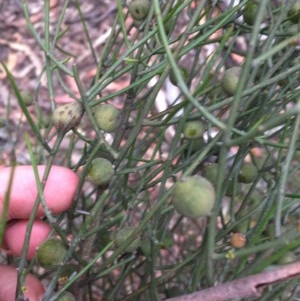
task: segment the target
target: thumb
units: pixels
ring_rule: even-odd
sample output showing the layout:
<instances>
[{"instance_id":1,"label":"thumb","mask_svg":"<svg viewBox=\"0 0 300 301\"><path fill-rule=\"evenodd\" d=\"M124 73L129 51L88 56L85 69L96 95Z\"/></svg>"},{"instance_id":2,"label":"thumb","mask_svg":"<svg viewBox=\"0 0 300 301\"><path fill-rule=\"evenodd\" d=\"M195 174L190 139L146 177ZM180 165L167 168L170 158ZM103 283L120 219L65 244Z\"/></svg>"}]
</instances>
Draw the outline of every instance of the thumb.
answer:
<instances>
[{"instance_id":1,"label":"thumb","mask_svg":"<svg viewBox=\"0 0 300 301\"><path fill-rule=\"evenodd\" d=\"M16 295L15 297L16 292L17 282L17 269L10 266L0 265L0 301L16 301ZM30 273L26 278L23 289L24 294L25 298L31 301L38 301L42 300L42 297L44 293L44 289L40 281L32 275Z\"/></svg>"}]
</instances>

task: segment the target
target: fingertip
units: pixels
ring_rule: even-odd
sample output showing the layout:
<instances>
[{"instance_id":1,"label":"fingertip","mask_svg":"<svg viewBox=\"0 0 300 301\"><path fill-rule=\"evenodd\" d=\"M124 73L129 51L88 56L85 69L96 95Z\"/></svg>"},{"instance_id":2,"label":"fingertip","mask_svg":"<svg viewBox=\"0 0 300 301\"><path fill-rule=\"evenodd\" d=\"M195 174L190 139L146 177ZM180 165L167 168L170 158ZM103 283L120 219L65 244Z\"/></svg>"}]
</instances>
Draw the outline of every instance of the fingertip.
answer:
<instances>
[{"instance_id":1,"label":"fingertip","mask_svg":"<svg viewBox=\"0 0 300 301\"><path fill-rule=\"evenodd\" d=\"M17 273L17 269L11 266L0 265L0 300L11 301L15 301L16 297L17 277L18 277ZM33 275L29 274L26 277L23 289L25 299L32 301L38 301L42 300L42 297L44 293L44 289L40 281Z\"/></svg>"},{"instance_id":2,"label":"fingertip","mask_svg":"<svg viewBox=\"0 0 300 301\"><path fill-rule=\"evenodd\" d=\"M18 166L13 169L8 167L0 170L0 216L2 213L2 204L8 188L12 170L13 172L13 181L10 190L10 194L8 216L8 220L13 219L25 219L29 217L32 212L32 209L38 195L36 181L32 166ZM79 179L76 173L69 169L61 166L52 166L52 167L45 185L43 193L48 209L54 214L62 212L68 209L72 204ZM41 180L45 170L46 166L38 166L38 171ZM36 217L44 216L43 207L40 204Z\"/></svg>"},{"instance_id":3,"label":"fingertip","mask_svg":"<svg viewBox=\"0 0 300 301\"><path fill-rule=\"evenodd\" d=\"M59 213L65 211L71 207L79 180L79 178L77 174L71 170L67 168L59 166L53 166L49 175L46 185L44 189L44 194L46 201L48 207L52 213Z\"/></svg>"},{"instance_id":4,"label":"fingertip","mask_svg":"<svg viewBox=\"0 0 300 301\"><path fill-rule=\"evenodd\" d=\"M24 239L26 234L28 222L27 220L20 220L8 225L5 232L4 237L4 245L10 250L13 255L17 256L21 256L24 245ZM40 220L36 220L33 225L31 233L30 238L29 246L27 256L26 258L29 260L33 258L35 254L37 248L48 236L51 230L50 226L44 222Z\"/></svg>"}]
</instances>

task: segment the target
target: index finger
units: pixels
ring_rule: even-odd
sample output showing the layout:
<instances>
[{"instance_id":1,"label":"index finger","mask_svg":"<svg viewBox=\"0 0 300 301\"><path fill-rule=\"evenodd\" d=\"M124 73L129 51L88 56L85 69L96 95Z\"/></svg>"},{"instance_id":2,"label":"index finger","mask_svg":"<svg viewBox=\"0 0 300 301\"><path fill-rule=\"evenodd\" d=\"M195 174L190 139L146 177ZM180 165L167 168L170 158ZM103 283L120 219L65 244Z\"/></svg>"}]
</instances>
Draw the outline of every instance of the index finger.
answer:
<instances>
[{"instance_id":1,"label":"index finger","mask_svg":"<svg viewBox=\"0 0 300 301\"><path fill-rule=\"evenodd\" d=\"M13 219L25 219L30 216L35 201L38 195L37 187L32 166L17 166L14 170L8 207L8 220ZM71 206L75 193L78 182L78 177L75 172L67 168L59 166L52 166L51 170L45 185L43 194L48 208L53 214L65 211ZM2 215L4 198L9 185L9 181L12 170L13 169L9 167L0 170L0 220ZM41 179L45 170L45 166L37 166L40 179ZM44 216L44 212L40 204L36 217L40 217Z\"/></svg>"}]
</instances>

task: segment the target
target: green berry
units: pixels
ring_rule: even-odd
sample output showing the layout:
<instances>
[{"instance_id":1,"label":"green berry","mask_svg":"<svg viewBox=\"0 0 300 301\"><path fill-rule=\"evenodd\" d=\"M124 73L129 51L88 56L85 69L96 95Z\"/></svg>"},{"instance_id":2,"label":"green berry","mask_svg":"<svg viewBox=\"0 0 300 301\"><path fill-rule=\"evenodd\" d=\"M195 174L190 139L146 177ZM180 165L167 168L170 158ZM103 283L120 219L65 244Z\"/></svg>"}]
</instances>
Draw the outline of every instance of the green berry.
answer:
<instances>
[{"instance_id":1,"label":"green berry","mask_svg":"<svg viewBox=\"0 0 300 301\"><path fill-rule=\"evenodd\" d=\"M287 264L290 263L297 261L297 257L293 252L289 251L278 259L276 260L276 264L281 265Z\"/></svg>"},{"instance_id":2,"label":"green berry","mask_svg":"<svg viewBox=\"0 0 300 301\"><path fill-rule=\"evenodd\" d=\"M246 5L243 11L243 17L245 22L249 25L253 25L255 22L258 12L258 3L254 1L249 1Z\"/></svg>"},{"instance_id":3,"label":"green berry","mask_svg":"<svg viewBox=\"0 0 300 301\"><path fill-rule=\"evenodd\" d=\"M173 246L174 244L174 239L173 232L169 230L164 230L159 233L158 232L158 237L160 241L159 244L160 248L163 249L167 249Z\"/></svg>"},{"instance_id":4,"label":"green berry","mask_svg":"<svg viewBox=\"0 0 300 301\"><path fill-rule=\"evenodd\" d=\"M150 257L151 255L151 248L152 250L151 244L151 240L149 238L145 238L141 240L141 243L140 248L142 252L146 257Z\"/></svg>"},{"instance_id":5,"label":"green berry","mask_svg":"<svg viewBox=\"0 0 300 301\"><path fill-rule=\"evenodd\" d=\"M288 11L288 16L290 20L294 23L298 24L300 20L300 0L295 1L294 3Z\"/></svg>"},{"instance_id":6,"label":"green berry","mask_svg":"<svg viewBox=\"0 0 300 301\"><path fill-rule=\"evenodd\" d=\"M128 8L129 12L133 19L136 20L144 20L148 15L151 4L149 0L133 0L129 3Z\"/></svg>"},{"instance_id":7,"label":"green berry","mask_svg":"<svg viewBox=\"0 0 300 301\"><path fill-rule=\"evenodd\" d=\"M109 133L115 131L118 126L119 126L120 114L120 110L118 109L114 106L110 104L100 104L93 110L94 116L95 121L99 128L104 131Z\"/></svg>"},{"instance_id":8,"label":"green berry","mask_svg":"<svg viewBox=\"0 0 300 301\"><path fill-rule=\"evenodd\" d=\"M258 175L258 171L255 165L251 163L244 163L238 175L238 181L242 183L251 183L255 181Z\"/></svg>"},{"instance_id":9,"label":"green berry","mask_svg":"<svg viewBox=\"0 0 300 301\"><path fill-rule=\"evenodd\" d=\"M233 67L231 68L226 70L221 80L221 86L224 91L231 96L234 95L237 89L239 83L242 70L242 68L240 67Z\"/></svg>"},{"instance_id":10,"label":"green berry","mask_svg":"<svg viewBox=\"0 0 300 301\"><path fill-rule=\"evenodd\" d=\"M42 243L38 248L36 253L39 264L43 267L47 269L55 268L63 263L64 258L67 252L67 250L65 246L61 240L57 238L50 238Z\"/></svg>"},{"instance_id":11,"label":"green berry","mask_svg":"<svg viewBox=\"0 0 300 301\"><path fill-rule=\"evenodd\" d=\"M217 177L218 173L218 164L216 163L211 163L204 166L203 169L202 173L204 177L208 179L211 183L215 184L216 182Z\"/></svg>"},{"instance_id":12,"label":"green berry","mask_svg":"<svg viewBox=\"0 0 300 301\"><path fill-rule=\"evenodd\" d=\"M182 66L178 66L178 69L185 83L186 83L187 85L190 80L190 75L188 69ZM169 76L170 81L173 85L178 86L178 82L175 76L173 69L171 69Z\"/></svg>"},{"instance_id":13,"label":"green berry","mask_svg":"<svg viewBox=\"0 0 300 301\"><path fill-rule=\"evenodd\" d=\"M33 99L30 93L25 91L21 91L20 94L23 101L25 105L25 106L29 106L32 105L33 101Z\"/></svg>"},{"instance_id":14,"label":"green berry","mask_svg":"<svg viewBox=\"0 0 300 301\"><path fill-rule=\"evenodd\" d=\"M78 266L74 264L70 263L72 264L66 264L62 267L61 272L59 276L59 277L58 281L60 285L62 285L66 283L70 277L78 272Z\"/></svg>"},{"instance_id":15,"label":"green berry","mask_svg":"<svg viewBox=\"0 0 300 301\"><path fill-rule=\"evenodd\" d=\"M104 158L95 158L91 163L91 165L88 171L88 180L92 183L96 185L105 185L109 183L109 182L112 178L114 174L114 169L112 163L108 160Z\"/></svg>"},{"instance_id":16,"label":"green berry","mask_svg":"<svg viewBox=\"0 0 300 301\"><path fill-rule=\"evenodd\" d=\"M171 298L181 296L183 293L178 286L172 286L170 287L165 289L165 293L167 298Z\"/></svg>"},{"instance_id":17,"label":"green berry","mask_svg":"<svg viewBox=\"0 0 300 301\"><path fill-rule=\"evenodd\" d=\"M276 239L275 230L275 226L274 222L269 222L267 226L266 227L265 231L266 235L270 241L271 241Z\"/></svg>"},{"instance_id":18,"label":"green berry","mask_svg":"<svg viewBox=\"0 0 300 301\"><path fill-rule=\"evenodd\" d=\"M188 143L186 139L181 140L186 143L186 147L183 152L182 154L182 158L189 158L189 157L205 147L206 144L203 138L204 137L201 137L197 139L190 139L189 138Z\"/></svg>"},{"instance_id":19,"label":"green berry","mask_svg":"<svg viewBox=\"0 0 300 301\"><path fill-rule=\"evenodd\" d=\"M52 121L54 125L57 129L59 131L66 132L77 126L80 122L83 114L84 113L82 104L80 102L76 101L75 102L69 103L61 106L57 108L53 111L52 117Z\"/></svg>"},{"instance_id":20,"label":"green berry","mask_svg":"<svg viewBox=\"0 0 300 301\"><path fill-rule=\"evenodd\" d=\"M59 301L75 301L75 297L70 292L66 291L64 292L60 295L58 299L55 300Z\"/></svg>"},{"instance_id":21,"label":"green berry","mask_svg":"<svg viewBox=\"0 0 300 301\"><path fill-rule=\"evenodd\" d=\"M226 192L225 190L225 195L229 197L233 197L238 195L241 191L241 187L240 183L231 179L229 179L227 180L229 185L228 186Z\"/></svg>"},{"instance_id":22,"label":"green berry","mask_svg":"<svg viewBox=\"0 0 300 301\"><path fill-rule=\"evenodd\" d=\"M111 238L116 248L117 247L118 247L127 241L129 236L131 235L134 230L134 228L132 227L127 227L119 230L111 235ZM139 236L138 236L129 244L126 247L124 251L129 253L133 252L138 248L141 246L141 240Z\"/></svg>"},{"instance_id":23,"label":"green berry","mask_svg":"<svg viewBox=\"0 0 300 301\"><path fill-rule=\"evenodd\" d=\"M249 206L250 204L251 208L254 208L258 206L263 202L264 198L264 194L256 190L254 190L251 194L249 200Z\"/></svg>"},{"instance_id":24,"label":"green berry","mask_svg":"<svg viewBox=\"0 0 300 301\"><path fill-rule=\"evenodd\" d=\"M189 121L185 123L183 127L183 134L186 139L196 139L202 137L203 134L205 130L203 123L200 121Z\"/></svg>"},{"instance_id":25,"label":"green berry","mask_svg":"<svg viewBox=\"0 0 300 301\"><path fill-rule=\"evenodd\" d=\"M50 124L51 126L52 117L46 114L42 115L40 120L39 123L39 128L45 128L43 129L49 128Z\"/></svg>"},{"instance_id":26,"label":"green berry","mask_svg":"<svg viewBox=\"0 0 300 301\"><path fill-rule=\"evenodd\" d=\"M178 182L175 187L173 193L173 205L175 209L178 213L191 218L196 218L210 215L214 205L215 201L215 190L212 184L206 178L196 175L190 176Z\"/></svg>"}]
</instances>

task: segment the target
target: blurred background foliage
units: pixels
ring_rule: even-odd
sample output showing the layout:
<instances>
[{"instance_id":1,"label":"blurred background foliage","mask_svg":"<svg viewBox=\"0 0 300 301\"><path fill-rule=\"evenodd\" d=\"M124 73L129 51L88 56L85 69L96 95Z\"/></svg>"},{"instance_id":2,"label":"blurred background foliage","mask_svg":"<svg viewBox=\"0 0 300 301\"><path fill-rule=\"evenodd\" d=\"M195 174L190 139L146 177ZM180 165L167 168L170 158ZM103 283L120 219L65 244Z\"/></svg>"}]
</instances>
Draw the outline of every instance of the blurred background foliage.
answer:
<instances>
[{"instance_id":1,"label":"blurred background foliage","mask_svg":"<svg viewBox=\"0 0 300 301\"><path fill-rule=\"evenodd\" d=\"M24 0L21 7L27 29L43 57L42 67L30 93L20 86L14 72L3 63L3 70L11 92L5 101L3 127L17 132L19 136L9 143L17 144L26 131L28 137L21 156L13 152L1 158L7 166L14 156L18 164L45 164L50 168L53 164L67 166L78 173L80 181L72 209L48 222L53 226L52 236L60 237L69 247L60 266L54 270L41 268L36 259L26 265L26 270L34 273L44 282L46 289L45 300L58 300L66 289L78 300L160 300L193 292L298 259L300 238L299 225L299 129L300 95L299 84L300 14L299 1L236 1L152 0L114 1L97 16L86 15L84 2L78 0L53 3L47 0L42 5L42 22L36 27L32 17L34 6ZM211 216L193 219L179 215L172 206L172 189L178 179L197 174L207 178L213 185L217 196ZM64 102L57 96L62 90L71 102L80 102L83 116L67 130L53 126L52 112ZM269 288L259 300L298 300L299 292L296 279ZM106 158L113 165L113 174L106 185L96 185L87 178L96 158ZM110 104L118 109L117 127L110 131L103 130L95 113L102 104ZM107 13L110 22L102 36L95 37L92 21ZM72 43L68 36L76 26L85 58L73 54ZM17 106L21 112L11 125L11 104ZM18 263L25 258L7 258L3 253L1 261ZM83 67L86 59L93 68L90 73ZM196 122L195 128L187 129L191 121ZM46 94L39 96L46 82Z\"/></svg>"}]
</instances>

